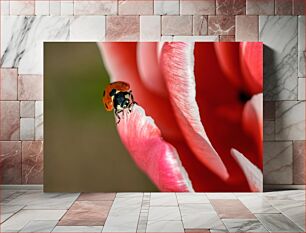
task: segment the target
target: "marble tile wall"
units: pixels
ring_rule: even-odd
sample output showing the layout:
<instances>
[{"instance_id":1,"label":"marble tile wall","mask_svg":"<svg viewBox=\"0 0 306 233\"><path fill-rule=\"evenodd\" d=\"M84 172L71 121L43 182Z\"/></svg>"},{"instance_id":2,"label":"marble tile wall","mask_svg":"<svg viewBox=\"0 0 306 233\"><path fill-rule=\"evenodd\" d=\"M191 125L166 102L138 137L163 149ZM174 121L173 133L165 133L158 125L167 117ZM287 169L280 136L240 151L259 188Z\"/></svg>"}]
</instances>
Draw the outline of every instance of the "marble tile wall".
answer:
<instances>
[{"instance_id":1,"label":"marble tile wall","mask_svg":"<svg viewBox=\"0 0 306 233\"><path fill-rule=\"evenodd\" d=\"M303 0L142 0L105 0L101 1L67 0L1 0L1 40L0 53L1 57L0 90L0 142L1 168L4 172L2 182L13 184L42 183L43 164L43 41L191 41L262 41L265 47L264 52L264 180L265 184L304 184L305 116L305 9ZM151 227L154 231L155 226L152 221ZM181 227L174 224L173 229Z\"/></svg>"}]
</instances>

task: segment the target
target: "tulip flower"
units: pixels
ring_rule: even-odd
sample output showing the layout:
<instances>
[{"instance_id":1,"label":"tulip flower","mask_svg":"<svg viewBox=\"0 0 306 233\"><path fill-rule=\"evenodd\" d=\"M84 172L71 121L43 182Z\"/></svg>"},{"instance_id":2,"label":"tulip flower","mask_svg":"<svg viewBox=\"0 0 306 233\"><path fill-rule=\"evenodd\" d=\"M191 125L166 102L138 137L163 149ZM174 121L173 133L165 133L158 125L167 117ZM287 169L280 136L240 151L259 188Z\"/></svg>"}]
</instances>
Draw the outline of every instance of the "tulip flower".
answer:
<instances>
[{"instance_id":1,"label":"tulip flower","mask_svg":"<svg viewBox=\"0 0 306 233\"><path fill-rule=\"evenodd\" d=\"M135 99L137 103L131 113L125 113L124 117L117 126L118 132L123 143L138 166L156 185L161 191L188 192L209 192L262 191L262 90L263 83L262 76L263 59L262 42L220 43L200 42L190 43L178 42L156 43L143 43L139 42L127 43L110 42L99 44L104 63L109 73L111 82L122 81L129 83Z\"/></svg>"}]
</instances>

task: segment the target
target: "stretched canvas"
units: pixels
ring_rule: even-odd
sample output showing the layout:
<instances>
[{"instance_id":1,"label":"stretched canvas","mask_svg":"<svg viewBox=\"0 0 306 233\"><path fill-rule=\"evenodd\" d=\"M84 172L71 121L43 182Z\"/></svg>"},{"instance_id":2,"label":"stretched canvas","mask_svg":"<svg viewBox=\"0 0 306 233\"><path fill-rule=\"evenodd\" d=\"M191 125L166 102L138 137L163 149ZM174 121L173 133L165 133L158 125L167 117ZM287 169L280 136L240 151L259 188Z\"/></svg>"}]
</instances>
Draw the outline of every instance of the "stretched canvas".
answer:
<instances>
[{"instance_id":1,"label":"stretched canvas","mask_svg":"<svg viewBox=\"0 0 306 233\"><path fill-rule=\"evenodd\" d=\"M45 43L44 55L45 145L45 191L95 192L146 191L181 192L217 192L262 191L262 153L263 127L262 104L263 80L263 46L261 42L171 42L159 43L151 42L59 43Z\"/></svg>"}]
</instances>

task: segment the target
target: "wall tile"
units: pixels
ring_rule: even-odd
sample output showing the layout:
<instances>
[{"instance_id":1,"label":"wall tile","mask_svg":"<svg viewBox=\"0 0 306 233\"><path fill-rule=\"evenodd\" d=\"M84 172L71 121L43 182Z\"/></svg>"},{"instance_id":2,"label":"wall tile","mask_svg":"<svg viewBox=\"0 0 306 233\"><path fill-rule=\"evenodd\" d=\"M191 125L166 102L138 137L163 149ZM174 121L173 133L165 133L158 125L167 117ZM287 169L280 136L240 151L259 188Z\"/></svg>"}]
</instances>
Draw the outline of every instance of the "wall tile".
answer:
<instances>
[{"instance_id":1,"label":"wall tile","mask_svg":"<svg viewBox=\"0 0 306 233\"><path fill-rule=\"evenodd\" d=\"M222 42L235 42L235 36L233 35L229 36L225 35L220 35L219 37L219 41Z\"/></svg>"},{"instance_id":2,"label":"wall tile","mask_svg":"<svg viewBox=\"0 0 306 233\"><path fill-rule=\"evenodd\" d=\"M70 40L75 41L104 41L105 39L105 16L77 16L72 19L71 18L70 31Z\"/></svg>"},{"instance_id":3,"label":"wall tile","mask_svg":"<svg viewBox=\"0 0 306 233\"><path fill-rule=\"evenodd\" d=\"M20 125L19 112L19 101L1 101L0 106L0 113L1 111L0 118L0 140L6 141L13 140L19 140L19 129Z\"/></svg>"},{"instance_id":4,"label":"wall tile","mask_svg":"<svg viewBox=\"0 0 306 233\"><path fill-rule=\"evenodd\" d=\"M22 144L22 183L25 184L42 184L43 182L43 142L41 141L23 141Z\"/></svg>"},{"instance_id":5,"label":"wall tile","mask_svg":"<svg viewBox=\"0 0 306 233\"><path fill-rule=\"evenodd\" d=\"M208 34L211 35L235 35L235 16L209 16L208 19Z\"/></svg>"},{"instance_id":6,"label":"wall tile","mask_svg":"<svg viewBox=\"0 0 306 233\"><path fill-rule=\"evenodd\" d=\"M305 15L305 1L303 0L293 0L293 14L296 15Z\"/></svg>"},{"instance_id":7,"label":"wall tile","mask_svg":"<svg viewBox=\"0 0 306 233\"><path fill-rule=\"evenodd\" d=\"M259 37L258 33L258 16L236 16L236 41L258 41Z\"/></svg>"},{"instance_id":8,"label":"wall tile","mask_svg":"<svg viewBox=\"0 0 306 233\"><path fill-rule=\"evenodd\" d=\"M18 78L18 99L21 100L42 100L43 96L43 77L40 75L19 75Z\"/></svg>"},{"instance_id":9,"label":"wall tile","mask_svg":"<svg viewBox=\"0 0 306 233\"><path fill-rule=\"evenodd\" d=\"M207 16L201 16L195 15L197 16L193 16L193 35L197 36L202 35L207 35L208 31L208 27Z\"/></svg>"},{"instance_id":10,"label":"wall tile","mask_svg":"<svg viewBox=\"0 0 306 233\"><path fill-rule=\"evenodd\" d=\"M305 16L299 16L298 19L298 77L306 78L305 77L305 58L306 54L305 49Z\"/></svg>"},{"instance_id":11,"label":"wall tile","mask_svg":"<svg viewBox=\"0 0 306 233\"><path fill-rule=\"evenodd\" d=\"M139 16L107 16L106 19L106 40L109 41L135 41L139 40L139 31L140 29Z\"/></svg>"},{"instance_id":12,"label":"wall tile","mask_svg":"<svg viewBox=\"0 0 306 233\"><path fill-rule=\"evenodd\" d=\"M61 1L56 0L58 1L56 1L50 0L50 15L53 16L60 16L61 14Z\"/></svg>"},{"instance_id":13,"label":"wall tile","mask_svg":"<svg viewBox=\"0 0 306 233\"><path fill-rule=\"evenodd\" d=\"M43 101L36 101L35 104L35 140L42 140L43 138Z\"/></svg>"},{"instance_id":14,"label":"wall tile","mask_svg":"<svg viewBox=\"0 0 306 233\"><path fill-rule=\"evenodd\" d=\"M246 13L246 0L216 0L216 14L219 15L245 15Z\"/></svg>"},{"instance_id":15,"label":"wall tile","mask_svg":"<svg viewBox=\"0 0 306 233\"><path fill-rule=\"evenodd\" d=\"M140 41L159 41L161 36L161 17L159 16L140 16Z\"/></svg>"},{"instance_id":16,"label":"wall tile","mask_svg":"<svg viewBox=\"0 0 306 233\"><path fill-rule=\"evenodd\" d=\"M61 2L61 15L73 15L74 11L74 5L72 0L69 1L63 0Z\"/></svg>"},{"instance_id":17,"label":"wall tile","mask_svg":"<svg viewBox=\"0 0 306 233\"><path fill-rule=\"evenodd\" d=\"M35 110L35 101L20 101L20 117L31 118L35 117L34 116Z\"/></svg>"},{"instance_id":18,"label":"wall tile","mask_svg":"<svg viewBox=\"0 0 306 233\"><path fill-rule=\"evenodd\" d=\"M89 1L79 0L75 0L74 3L74 15L113 15L117 14L117 0L113 0L107 1L109 0L101 1Z\"/></svg>"},{"instance_id":19,"label":"wall tile","mask_svg":"<svg viewBox=\"0 0 306 233\"><path fill-rule=\"evenodd\" d=\"M202 1L194 0L180 0L180 14L183 15L214 15L216 10L215 1L216 0L200 0Z\"/></svg>"},{"instance_id":20,"label":"wall tile","mask_svg":"<svg viewBox=\"0 0 306 233\"><path fill-rule=\"evenodd\" d=\"M292 171L293 167L292 148L292 141L284 142L264 142L264 184L293 184L293 175Z\"/></svg>"},{"instance_id":21,"label":"wall tile","mask_svg":"<svg viewBox=\"0 0 306 233\"><path fill-rule=\"evenodd\" d=\"M275 120L275 102L273 101L264 101L263 104L263 119L266 120Z\"/></svg>"},{"instance_id":22,"label":"wall tile","mask_svg":"<svg viewBox=\"0 0 306 233\"><path fill-rule=\"evenodd\" d=\"M118 7L119 7L118 12L119 10L119 15L152 15L153 13L153 0L119 0Z\"/></svg>"},{"instance_id":23,"label":"wall tile","mask_svg":"<svg viewBox=\"0 0 306 233\"><path fill-rule=\"evenodd\" d=\"M274 0L246 0L246 14L249 15L274 15Z\"/></svg>"},{"instance_id":24,"label":"wall tile","mask_svg":"<svg viewBox=\"0 0 306 233\"><path fill-rule=\"evenodd\" d=\"M50 15L50 2L47 0L36 0L35 3L35 15Z\"/></svg>"},{"instance_id":25,"label":"wall tile","mask_svg":"<svg viewBox=\"0 0 306 233\"><path fill-rule=\"evenodd\" d=\"M4 1L0 1L1 7L1 16L8 15L10 14L10 1L8 0Z\"/></svg>"},{"instance_id":26,"label":"wall tile","mask_svg":"<svg viewBox=\"0 0 306 233\"><path fill-rule=\"evenodd\" d=\"M35 1L33 0L18 0L20 1L11 0L10 3L10 15L34 15L35 9Z\"/></svg>"},{"instance_id":27,"label":"wall tile","mask_svg":"<svg viewBox=\"0 0 306 233\"><path fill-rule=\"evenodd\" d=\"M305 140L305 101L280 101L276 103L276 121L275 128L276 136L276 140Z\"/></svg>"},{"instance_id":28,"label":"wall tile","mask_svg":"<svg viewBox=\"0 0 306 233\"><path fill-rule=\"evenodd\" d=\"M260 41L264 42L265 47L264 48L264 100L297 100L297 17L293 16L259 16L259 29L260 27L259 37Z\"/></svg>"},{"instance_id":29,"label":"wall tile","mask_svg":"<svg viewBox=\"0 0 306 233\"><path fill-rule=\"evenodd\" d=\"M275 121L264 121L263 124L263 131L264 141L274 141L275 139Z\"/></svg>"},{"instance_id":30,"label":"wall tile","mask_svg":"<svg viewBox=\"0 0 306 233\"><path fill-rule=\"evenodd\" d=\"M292 0L275 0L275 15L292 15Z\"/></svg>"},{"instance_id":31,"label":"wall tile","mask_svg":"<svg viewBox=\"0 0 306 233\"><path fill-rule=\"evenodd\" d=\"M305 100L305 88L306 90L305 78L298 78L298 100Z\"/></svg>"},{"instance_id":32,"label":"wall tile","mask_svg":"<svg viewBox=\"0 0 306 233\"><path fill-rule=\"evenodd\" d=\"M162 35L192 35L192 16L162 16Z\"/></svg>"},{"instance_id":33,"label":"wall tile","mask_svg":"<svg viewBox=\"0 0 306 233\"><path fill-rule=\"evenodd\" d=\"M1 175L1 183L4 184L21 184L21 142L19 141L0 141L0 153L1 161L0 165Z\"/></svg>"},{"instance_id":34,"label":"wall tile","mask_svg":"<svg viewBox=\"0 0 306 233\"><path fill-rule=\"evenodd\" d=\"M0 100L17 100L17 69L1 69L0 72L1 72L0 75Z\"/></svg>"},{"instance_id":35,"label":"wall tile","mask_svg":"<svg viewBox=\"0 0 306 233\"><path fill-rule=\"evenodd\" d=\"M305 184L305 141L294 141L293 144L293 180L294 184Z\"/></svg>"},{"instance_id":36,"label":"wall tile","mask_svg":"<svg viewBox=\"0 0 306 233\"><path fill-rule=\"evenodd\" d=\"M161 1L159 0L155 0L154 3L154 14L159 15L179 15L179 9L180 3L179 5L179 0L165 0Z\"/></svg>"},{"instance_id":37,"label":"wall tile","mask_svg":"<svg viewBox=\"0 0 306 233\"><path fill-rule=\"evenodd\" d=\"M31 16L27 17L19 16L4 16L3 20L1 20L1 45L2 67L18 67L18 74L43 74L43 41L54 41L69 40L69 23L70 17L55 16L45 17L39 17Z\"/></svg>"},{"instance_id":38,"label":"wall tile","mask_svg":"<svg viewBox=\"0 0 306 233\"><path fill-rule=\"evenodd\" d=\"M20 121L20 140L34 140L34 118L21 118Z\"/></svg>"}]
</instances>

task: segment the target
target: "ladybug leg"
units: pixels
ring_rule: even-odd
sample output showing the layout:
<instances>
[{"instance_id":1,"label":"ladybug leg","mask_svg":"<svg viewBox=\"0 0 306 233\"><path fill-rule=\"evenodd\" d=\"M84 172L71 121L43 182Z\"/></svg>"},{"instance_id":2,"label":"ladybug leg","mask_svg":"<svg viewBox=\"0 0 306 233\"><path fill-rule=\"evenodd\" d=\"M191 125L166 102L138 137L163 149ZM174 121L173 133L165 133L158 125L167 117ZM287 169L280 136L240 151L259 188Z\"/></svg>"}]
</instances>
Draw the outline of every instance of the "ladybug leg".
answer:
<instances>
[{"instance_id":1,"label":"ladybug leg","mask_svg":"<svg viewBox=\"0 0 306 233\"><path fill-rule=\"evenodd\" d=\"M120 124L119 123L121 119L119 115L120 112L122 112L122 110L120 111L119 112L116 108L114 112L118 120L116 123L116 124Z\"/></svg>"}]
</instances>

